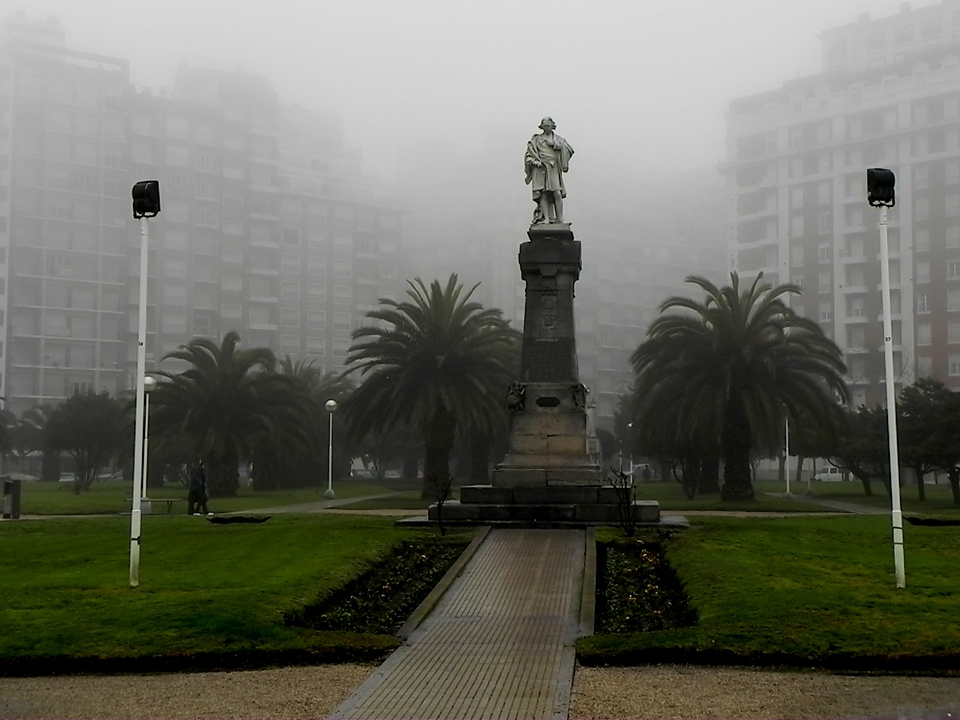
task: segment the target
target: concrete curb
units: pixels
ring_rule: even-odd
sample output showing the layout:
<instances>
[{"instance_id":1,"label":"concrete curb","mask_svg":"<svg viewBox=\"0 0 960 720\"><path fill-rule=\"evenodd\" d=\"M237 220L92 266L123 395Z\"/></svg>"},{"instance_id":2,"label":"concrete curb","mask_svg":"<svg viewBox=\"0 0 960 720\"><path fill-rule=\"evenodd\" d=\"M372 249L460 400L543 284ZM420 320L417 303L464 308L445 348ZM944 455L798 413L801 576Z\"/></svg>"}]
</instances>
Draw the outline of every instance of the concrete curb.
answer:
<instances>
[{"instance_id":1,"label":"concrete curb","mask_svg":"<svg viewBox=\"0 0 960 720\"><path fill-rule=\"evenodd\" d=\"M595 631L597 561L596 550L596 527L588 527L586 533L584 566L581 596L579 630L578 637L583 637L593 635Z\"/></svg>"},{"instance_id":2,"label":"concrete curb","mask_svg":"<svg viewBox=\"0 0 960 720\"><path fill-rule=\"evenodd\" d=\"M480 527L468 546L435 587L414 611L396 634L405 642L428 615L432 612L448 589L462 572L466 565L474 555L491 530L490 526Z\"/></svg>"}]
</instances>

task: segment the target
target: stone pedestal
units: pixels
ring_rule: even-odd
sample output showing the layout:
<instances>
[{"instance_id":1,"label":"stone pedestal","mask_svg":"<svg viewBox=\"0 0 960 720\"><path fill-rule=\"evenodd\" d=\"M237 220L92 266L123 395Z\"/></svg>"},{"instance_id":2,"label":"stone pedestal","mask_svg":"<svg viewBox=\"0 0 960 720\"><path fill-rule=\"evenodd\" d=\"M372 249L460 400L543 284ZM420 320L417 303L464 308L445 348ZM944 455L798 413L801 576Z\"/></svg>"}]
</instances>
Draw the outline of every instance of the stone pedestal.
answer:
<instances>
[{"instance_id":1,"label":"stone pedestal","mask_svg":"<svg viewBox=\"0 0 960 720\"><path fill-rule=\"evenodd\" d=\"M574 325L574 287L581 269L581 249L568 225L532 225L528 233L529 241L520 245L519 260L526 291L520 378L510 391L511 424L508 453L495 469L491 485L462 487L460 501L445 502L441 512L436 505L430 506L428 518L435 522L441 513L445 523L551 526L617 525L627 512L643 525L660 523L659 505L654 501L636 501L632 490L621 498L614 487L604 484L600 467L590 459L587 443L586 388L579 382Z\"/></svg>"},{"instance_id":2,"label":"stone pedestal","mask_svg":"<svg viewBox=\"0 0 960 720\"><path fill-rule=\"evenodd\" d=\"M493 472L494 487L519 487L565 485L602 485L601 469L589 457L587 445L586 390L579 382L574 321L574 287L581 269L581 248L568 225L533 225L528 232L529 241L520 245L519 262L526 291L520 379L512 412L508 454Z\"/></svg>"}]
</instances>

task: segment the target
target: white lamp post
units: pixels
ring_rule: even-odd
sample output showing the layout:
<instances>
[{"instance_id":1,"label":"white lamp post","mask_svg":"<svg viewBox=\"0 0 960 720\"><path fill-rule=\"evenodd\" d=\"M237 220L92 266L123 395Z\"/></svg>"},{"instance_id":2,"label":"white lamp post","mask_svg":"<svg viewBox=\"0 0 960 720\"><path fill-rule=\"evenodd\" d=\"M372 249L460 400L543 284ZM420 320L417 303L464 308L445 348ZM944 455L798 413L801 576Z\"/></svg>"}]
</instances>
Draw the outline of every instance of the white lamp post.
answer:
<instances>
[{"instance_id":1,"label":"white lamp post","mask_svg":"<svg viewBox=\"0 0 960 720\"><path fill-rule=\"evenodd\" d=\"M328 413L329 419L328 465L328 487L325 493L325 497L329 499L335 498L335 494L332 485L333 453L333 415L339 405L335 400L331 399L326 402L324 406Z\"/></svg>"},{"instance_id":2,"label":"white lamp post","mask_svg":"<svg viewBox=\"0 0 960 720\"><path fill-rule=\"evenodd\" d=\"M161 211L159 183L155 181L141 181L132 186L133 217L140 220L140 262L139 289L136 402L134 463L133 472L133 502L131 518L129 583L132 588L139 585L139 570L141 523L141 500L143 488L145 403L145 355L148 271L148 218L156 216Z\"/></svg>"},{"instance_id":3,"label":"white lamp post","mask_svg":"<svg viewBox=\"0 0 960 720\"><path fill-rule=\"evenodd\" d=\"M903 531L899 485L899 469L895 382L894 377L889 262L887 226L887 208L895 205L895 176L891 170L880 168L867 169L868 202L871 206L878 207L880 211L879 227L880 241L885 373L891 491L891 519L896 585L897 589L905 587Z\"/></svg>"},{"instance_id":4,"label":"white lamp post","mask_svg":"<svg viewBox=\"0 0 960 720\"><path fill-rule=\"evenodd\" d=\"M145 498L147 494L148 481L147 480L149 463L148 462L149 420L149 396L158 386L156 379L151 376L144 377L144 428L143 451L143 460L142 479L143 485L141 495Z\"/></svg>"}]
</instances>

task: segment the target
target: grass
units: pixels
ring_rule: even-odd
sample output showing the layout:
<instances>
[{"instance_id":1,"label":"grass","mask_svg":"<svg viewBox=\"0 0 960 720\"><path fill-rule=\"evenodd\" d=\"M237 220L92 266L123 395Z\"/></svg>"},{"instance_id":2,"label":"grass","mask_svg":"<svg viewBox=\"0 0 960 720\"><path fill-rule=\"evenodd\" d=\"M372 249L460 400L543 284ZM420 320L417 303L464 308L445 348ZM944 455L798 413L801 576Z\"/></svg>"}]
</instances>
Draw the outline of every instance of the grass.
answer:
<instances>
[{"instance_id":1,"label":"grass","mask_svg":"<svg viewBox=\"0 0 960 720\"><path fill-rule=\"evenodd\" d=\"M229 657L240 663L273 655L303 662L305 658L331 657L337 659L381 656L397 645L396 638L325 633L285 624L284 618L337 591L406 539L434 536L431 532L396 528L390 518L285 514L264 525L212 525L201 518L148 516L144 519L140 587L128 587L129 522L126 518L64 519L0 524L0 568L4 598L0 608L0 672L42 672L54 667L97 671L102 657L122 664L107 667L128 668L139 660L159 669L167 662L178 668L211 662L221 666Z\"/></svg>"},{"instance_id":2,"label":"grass","mask_svg":"<svg viewBox=\"0 0 960 720\"><path fill-rule=\"evenodd\" d=\"M58 515L129 513L132 483L124 480L106 480L94 483L89 490L78 495L74 494L72 483L26 482L22 483L21 514ZM325 486L291 490L257 491L248 486L241 486L236 497L211 499L208 504L212 512L232 512L323 501ZM391 491L379 485L373 480L350 479L333 484L338 499L387 493ZM162 488L151 488L147 494L156 498L179 498L185 502L174 504L172 513L186 513L187 489L181 485L168 485ZM161 503L153 507L154 513L166 513L166 505Z\"/></svg>"},{"instance_id":3,"label":"grass","mask_svg":"<svg viewBox=\"0 0 960 720\"><path fill-rule=\"evenodd\" d=\"M906 527L905 536L907 587L898 591L894 584L889 519L882 516L846 516L818 518L694 518L691 529L673 535L667 545L667 558L677 572L700 621L693 627L644 633L595 635L578 642L578 654L583 663L726 662L807 664L854 668L928 669L960 666L960 588L956 581L956 569L960 563L960 549L955 528ZM607 529L598 534L598 540L614 534Z\"/></svg>"}]
</instances>

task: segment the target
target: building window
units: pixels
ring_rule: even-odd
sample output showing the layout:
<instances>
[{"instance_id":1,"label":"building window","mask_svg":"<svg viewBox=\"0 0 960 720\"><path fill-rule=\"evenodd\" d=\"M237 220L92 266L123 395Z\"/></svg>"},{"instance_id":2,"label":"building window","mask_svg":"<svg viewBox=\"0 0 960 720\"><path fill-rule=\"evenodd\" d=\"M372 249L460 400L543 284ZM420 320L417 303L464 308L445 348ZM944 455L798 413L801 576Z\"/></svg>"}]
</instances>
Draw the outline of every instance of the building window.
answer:
<instances>
[{"instance_id":1,"label":"building window","mask_svg":"<svg viewBox=\"0 0 960 720\"><path fill-rule=\"evenodd\" d=\"M300 255L283 253L281 257L281 268L284 273L299 273L301 268L300 263Z\"/></svg>"},{"instance_id":2,"label":"building window","mask_svg":"<svg viewBox=\"0 0 960 720\"><path fill-rule=\"evenodd\" d=\"M917 166L914 170L914 190L925 190L929 188L929 170L928 166Z\"/></svg>"},{"instance_id":3,"label":"building window","mask_svg":"<svg viewBox=\"0 0 960 720\"><path fill-rule=\"evenodd\" d=\"M929 302L929 295L926 293L917 293L917 314L930 313Z\"/></svg>"},{"instance_id":4,"label":"building window","mask_svg":"<svg viewBox=\"0 0 960 720\"><path fill-rule=\"evenodd\" d=\"M960 321L950 321L948 324L948 343L960 343Z\"/></svg>"},{"instance_id":5,"label":"building window","mask_svg":"<svg viewBox=\"0 0 960 720\"><path fill-rule=\"evenodd\" d=\"M952 217L960 215L960 195L954 194L948 194L945 198L945 213L947 217Z\"/></svg>"},{"instance_id":6,"label":"building window","mask_svg":"<svg viewBox=\"0 0 960 720\"><path fill-rule=\"evenodd\" d=\"M326 315L325 311L308 311L307 316L307 326L311 329L321 330L325 329L326 323L325 324Z\"/></svg>"},{"instance_id":7,"label":"building window","mask_svg":"<svg viewBox=\"0 0 960 720\"><path fill-rule=\"evenodd\" d=\"M946 184L956 184L960 183L960 160L947 160L944 165L945 181Z\"/></svg>"},{"instance_id":8,"label":"building window","mask_svg":"<svg viewBox=\"0 0 960 720\"><path fill-rule=\"evenodd\" d=\"M918 261L916 264L916 283L930 283L930 261Z\"/></svg>"},{"instance_id":9,"label":"building window","mask_svg":"<svg viewBox=\"0 0 960 720\"><path fill-rule=\"evenodd\" d=\"M832 306L830 302L820 302L819 305L819 321L830 321L832 318Z\"/></svg>"},{"instance_id":10,"label":"building window","mask_svg":"<svg viewBox=\"0 0 960 720\"><path fill-rule=\"evenodd\" d=\"M296 308L285 308L281 308L281 327L286 328L298 328L300 324L300 310Z\"/></svg>"},{"instance_id":11,"label":"building window","mask_svg":"<svg viewBox=\"0 0 960 720\"><path fill-rule=\"evenodd\" d=\"M917 229L914 234L914 243L915 251L920 252L927 252L930 248L930 243L929 230L925 229Z\"/></svg>"},{"instance_id":12,"label":"building window","mask_svg":"<svg viewBox=\"0 0 960 720\"><path fill-rule=\"evenodd\" d=\"M321 337L307 337L307 353L314 356L323 357L325 354L325 340Z\"/></svg>"},{"instance_id":13,"label":"building window","mask_svg":"<svg viewBox=\"0 0 960 720\"><path fill-rule=\"evenodd\" d=\"M832 233L832 227L831 214L827 212L822 212L818 214L818 234L823 235Z\"/></svg>"},{"instance_id":14,"label":"building window","mask_svg":"<svg viewBox=\"0 0 960 720\"><path fill-rule=\"evenodd\" d=\"M350 261L342 261L338 260L334 262L333 273L335 278L349 279L352 275L352 266Z\"/></svg>"},{"instance_id":15,"label":"building window","mask_svg":"<svg viewBox=\"0 0 960 720\"><path fill-rule=\"evenodd\" d=\"M396 268L392 266L380 266L380 274L381 278L396 278Z\"/></svg>"},{"instance_id":16,"label":"building window","mask_svg":"<svg viewBox=\"0 0 960 720\"><path fill-rule=\"evenodd\" d=\"M333 330L350 331L351 329L351 317L350 313L335 312L333 315Z\"/></svg>"},{"instance_id":17,"label":"building window","mask_svg":"<svg viewBox=\"0 0 960 720\"><path fill-rule=\"evenodd\" d=\"M280 339L281 345L281 352L285 354L299 354L300 350L300 337L297 335L281 335Z\"/></svg>"},{"instance_id":18,"label":"building window","mask_svg":"<svg viewBox=\"0 0 960 720\"><path fill-rule=\"evenodd\" d=\"M860 297L850 298L848 316L854 318L861 318L865 316L864 298Z\"/></svg>"},{"instance_id":19,"label":"building window","mask_svg":"<svg viewBox=\"0 0 960 720\"><path fill-rule=\"evenodd\" d=\"M312 305L324 305L326 302L326 286L321 284L316 284L312 283L307 286L308 302Z\"/></svg>"},{"instance_id":20,"label":"building window","mask_svg":"<svg viewBox=\"0 0 960 720\"><path fill-rule=\"evenodd\" d=\"M351 305L351 288L342 286L334 286L333 291L333 305Z\"/></svg>"},{"instance_id":21,"label":"building window","mask_svg":"<svg viewBox=\"0 0 960 720\"><path fill-rule=\"evenodd\" d=\"M947 226L945 230L945 247L950 248L960 248L960 225L953 224Z\"/></svg>"},{"instance_id":22,"label":"building window","mask_svg":"<svg viewBox=\"0 0 960 720\"><path fill-rule=\"evenodd\" d=\"M820 272L818 276L818 288L821 293L829 292L832 287L831 272Z\"/></svg>"},{"instance_id":23,"label":"building window","mask_svg":"<svg viewBox=\"0 0 960 720\"><path fill-rule=\"evenodd\" d=\"M948 354L948 372L950 376L960 376L960 354Z\"/></svg>"},{"instance_id":24,"label":"building window","mask_svg":"<svg viewBox=\"0 0 960 720\"><path fill-rule=\"evenodd\" d=\"M346 357L348 354L350 346L350 340L346 339L341 339L333 338L333 357Z\"/></svg>"},{"instance_id":25,"label":"building window","mask_svg":"<svg viewBox=\"0 0 960 720\"><path fill-rule=\"evenodd\" d=\"M297 228L284 227L282 230L282 242L286 245L299 246L301 241L300 230Z\"/></svg>"},{"instance_id":26,"label":"building window","mask_svg":"<svg viewBox=\"0 0 960 720\"><path fill-rule=\"evenodd\" d=\"M794 237L802 237L804 233L804 227L803 216L794 216L791 220L791 235Z\"/></svg>"},{"instance_id":27,"label":"building window","mask_svg":"<svg viewBox=\"0 0 960 720\"><path fill-rule=\"evenodd\" d=\"M947 279L955 279L960 278L960 261L955 260L946 262L947 274Z\"/></svg>"},{"instance_id":28,"label":"building window","mask_svg":"<svg viewBox=\"0 0 960 720\"><path fill-rule=\"evenodd\" d=\"M310 256L307 260L308 272L311 276L322 276L326 275L327 267L327 263L326 258L314 257Z\"/></svg>"},{"instance_id":29,"label":"building window","mask_svg":"<svg viewBox=\"0 0 960 720\"><path fill-rule=\"evenodd\" d=\"M932 356L922 355L918 356L917 369L917 374L918 378L923 378L932 376Z\"/></svg>"},{"instance_id":30,"label":"building window","mask_svg":"<svg viewBox=\"0 0 960 720\"><path fill-rule=\"evenodd\" d=\"M818 262L823 263L830 263L832 260L832 255L830 246L826 244L822 244L818 246Z\"/></svg>"},{"instance_id":31,"label":"building window","mask_svg":"<svg viewBox=\"0 0 960 720\"><path fill-rule=\"evenodd\" d=\"M931 327L930 323L918 323L916 327L917 329L917 345L931 345Z\"/></svg>"},{"instance_id":32,"label":"building window","mask_svg":"<svg viewBox=\"0 0 960 720\"><path fill-rule=\"evenodd\" d=\"M300 287L300 283L293 281L281 281L281 300L284 302L295 303L299 303Z\"/></svg>"},{"instance_id":33,"label":"building window","mask_svg":"<svg viewBox=\"0 0 960 720\"><path fill-rule=\"evenodd\" d=\"M238 304L222 304L220 307L220 314L223 319L233 319L238 320L242 318L242 306Z\"/></svg>"}]
</instances>

